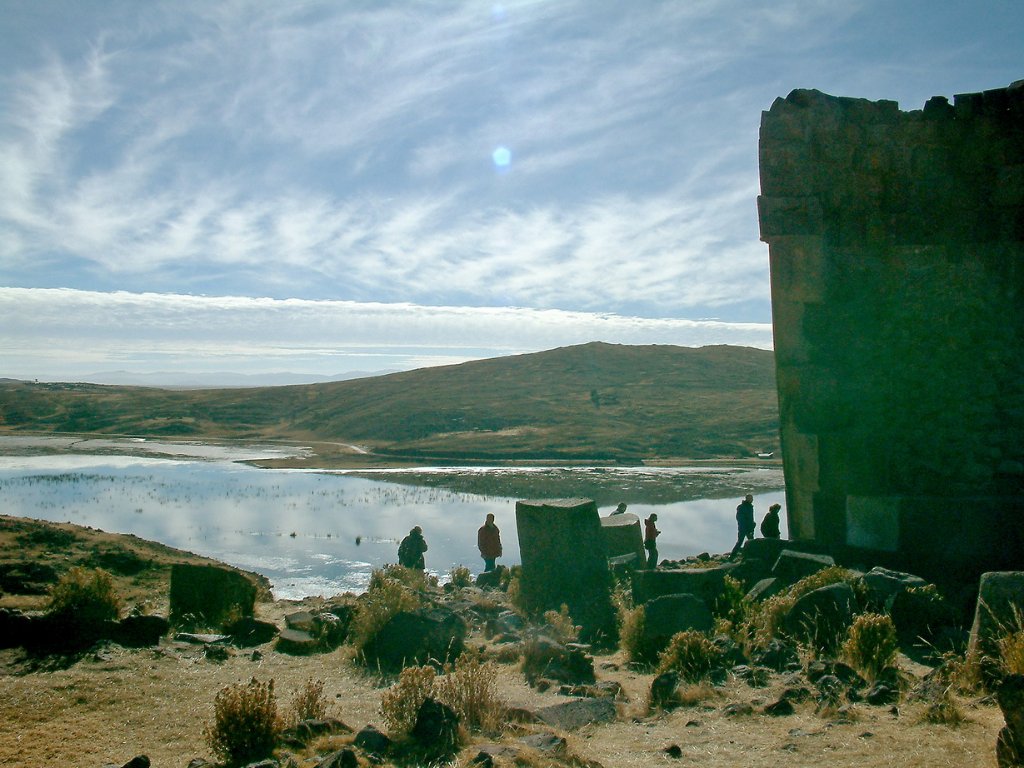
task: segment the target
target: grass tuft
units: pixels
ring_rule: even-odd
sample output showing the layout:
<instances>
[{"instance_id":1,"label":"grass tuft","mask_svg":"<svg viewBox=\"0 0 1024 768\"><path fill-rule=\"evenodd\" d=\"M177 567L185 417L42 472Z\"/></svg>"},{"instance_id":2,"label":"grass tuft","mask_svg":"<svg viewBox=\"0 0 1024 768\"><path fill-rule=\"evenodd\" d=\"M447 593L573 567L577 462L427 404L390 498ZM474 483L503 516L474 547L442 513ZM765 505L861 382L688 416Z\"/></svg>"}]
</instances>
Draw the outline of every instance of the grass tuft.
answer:
<instances>
[{"instance_id":1,"label":"grass tuft","mask_svg":"<svg viewBox=\"0 0 1024 768\"><path fill-rule=\"evenodd\" d=\"M898 640L896 630L891 618L887 615L871 613L857 615L847 632L847 638L842 647L842 655L851 666L859 672L869 681L875 681L883 670L894 665L898 651Z\"/></svg>"},{"instance_id":2,"label":"grass tuft","mask_svg":"<svg viewBox=\"0 0 1024 768\"><path fill-rule=\"evenodd\" d=\"M214 724L203 733L213 753L230 764L243 764L269 756L274 749L282 724L278 712L273 679L264 684L253 678L246 684L238 684L225 687L216 695Z\"/></svg>"}]
</instances>

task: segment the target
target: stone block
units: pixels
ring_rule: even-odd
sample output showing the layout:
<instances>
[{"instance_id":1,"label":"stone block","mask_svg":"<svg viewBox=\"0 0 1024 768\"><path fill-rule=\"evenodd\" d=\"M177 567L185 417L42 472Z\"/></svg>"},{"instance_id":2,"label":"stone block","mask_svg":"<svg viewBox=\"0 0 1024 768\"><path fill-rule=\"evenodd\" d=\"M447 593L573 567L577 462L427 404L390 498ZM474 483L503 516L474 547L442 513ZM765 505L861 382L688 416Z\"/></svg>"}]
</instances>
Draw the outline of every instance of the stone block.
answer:
<instances>
[{"instance_id":1,"label":"stone block","mask_svg":"<svg viewBox=\"0 0 1024 768\"><path fill-rule=\"evenodd\" d=\"M713 604L723 590L725 576L738 567L733 563L715 567L672 570L663 569L636 571L632 577L632 592L635 605L644 604L663 596L687 594L696 596L708 604Z\"/></svg>"},{"instance_id":2,"label":"stone block","mask_svg":"<svg viewBox=\"0 0 1024 768\"><path fill-rule=\"evenodd\" d=\"M782 550L772 570L772 574L786 584L791 585L803 578L835 564L834 559L829 555L809 553L790 550Z\"/></svg>"},{"instance_id":3,"label":"stone block","mask_svg":"<svg viewBox=\"0 0 1024 768\"><path fill-rule=\"evenodd\" d=\"M188 616L204 619L212 625L218 625L229 615L244 616L253 616L257 590L256 585L240 572L212 565L173 564L171 573L170 590L170 616L173 624Z\"/></svg>"},{"instance_id":4,"label":"stone block","mask_svg":"<svg viewBox=\"0 0 1024 768\"><path fill-rule=\"evenodd\" d=\"M635 564L642 564L645 560L645 554L643 546L643 536L640 520L637 515L628 512L602 517L600 520L606 546L607 554L610 559L630 555L636 555Z\"/></svg>"},{"instance_id":5,"label":"stone block","mask_svg":"<svg viewBox=\"0 0 1024 768\"><path fill-rule=\"evenodd\" d=\"M850 546L867 549L894 552L898 550L900 542L900 520L901 498L894 496L848 496L846 506L846 543Z\"/></svg>"},{"instance_id":6,"label":"stone block","mask_svg":"<svg viewBox=\"0 0 1024 768\"><path fill-rule=\"evenodd\" d=\"M985 572L980 578L977 604L970 636L968 656L996 656L998 652L998 640L1001 635L1024 628L1024 571Z\"/></svg>"},{"instance_id":7,"label":"stone block","mask_svg":"<svg viewBox=\"0 0 1024 768\"><path fill-rule=\"evenodd\" d=\"M823 212L819 199L814 196L790 197L769 197L762 195L757 198L759 215L761 239L770 242L774 237L798 235L823 235L825 230Z\"/></svg>"},{"instance_id":8,"label":"stone block","mask_svg":"<svg viewBox=\"0 0 1024 768\"><path fill-rule=\"evenodd\" d=\"M581 626L583 639L613 638L616 632L614 611L610 596L611 583L605 539L596 505L593 500L576 498L533 501L516 501L516 517L522 567L522 593L528 607L535 611L559 610L562 604L566 604L574 621Z\"/></svg>"}]
</instances>

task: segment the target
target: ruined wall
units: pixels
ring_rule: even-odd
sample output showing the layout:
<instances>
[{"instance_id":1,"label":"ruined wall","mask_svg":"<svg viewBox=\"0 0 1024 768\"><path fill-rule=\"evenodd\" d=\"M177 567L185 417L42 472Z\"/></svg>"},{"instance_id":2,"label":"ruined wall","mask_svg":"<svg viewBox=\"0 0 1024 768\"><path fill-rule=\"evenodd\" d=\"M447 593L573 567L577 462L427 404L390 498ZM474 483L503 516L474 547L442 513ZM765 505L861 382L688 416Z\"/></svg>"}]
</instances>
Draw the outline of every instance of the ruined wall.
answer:
<instances>
[{"instance_id":1,"label":"ruined wall","mask_svg":"<svg viewBox=\"0 0 1024 768\"><path fill-rule=\"evenodd\" d=\"M762 240L769 244L781 430L791 536L897 553L912 561L986 558L994 567L1020 566L1024 449L1024 88L1024 81L1005 89L929 100L922 111L901 112L895 102L840 98L798 89L763 113L760 137L761 195L758 199Z\"/></svg>"}]
</instances>

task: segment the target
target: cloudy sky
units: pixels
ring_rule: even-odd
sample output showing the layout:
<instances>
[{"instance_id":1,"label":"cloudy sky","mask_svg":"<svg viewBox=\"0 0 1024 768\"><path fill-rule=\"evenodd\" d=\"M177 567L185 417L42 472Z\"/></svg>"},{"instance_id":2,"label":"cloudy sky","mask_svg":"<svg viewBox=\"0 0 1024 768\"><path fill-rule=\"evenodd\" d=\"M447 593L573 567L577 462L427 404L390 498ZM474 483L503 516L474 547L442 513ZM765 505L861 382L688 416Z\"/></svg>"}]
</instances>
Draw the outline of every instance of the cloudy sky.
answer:
<instances>
[{"instance_id":1,"label":"cloudy sky","mask_svg":"<svg viewBox=\"0 0 1024 768\"><path fill-rule=\"evenodd\" d=\"M837 95L897 100L903 110L920 109L928 98L1005 86L1024 77L1024 4L1018 0L694 0L623 2L608 0L395 0L167 2L52 0L0 0L0 376L78 381L108 371L325 375L401 369L592 342L771 345L767 247L757 239L757 136L760 112L794 88L814 88Z\"/></svg>"}]
</instances>

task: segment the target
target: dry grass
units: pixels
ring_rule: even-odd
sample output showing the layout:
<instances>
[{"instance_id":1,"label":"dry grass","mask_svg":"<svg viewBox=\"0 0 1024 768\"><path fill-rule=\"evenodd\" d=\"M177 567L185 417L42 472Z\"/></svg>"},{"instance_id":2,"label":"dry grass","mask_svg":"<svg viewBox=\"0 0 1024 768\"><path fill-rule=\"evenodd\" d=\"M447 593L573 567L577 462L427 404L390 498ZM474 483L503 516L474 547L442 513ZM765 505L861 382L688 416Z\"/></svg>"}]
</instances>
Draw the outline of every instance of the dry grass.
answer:
<instances>
[{"instance_id":1,"label":"dry grass","mask_svg":"<svg viewBox=\"0 0 1024 768\"><path fill-rule=\"evenodd\" d=\"M194 757L212 758L201 731L213 721L215 695L226 685L244 683L253 677L275 680L275 691L282 701L289 701L313 679L324 681L324 695L333 715L357 729L370 722L382 726L380 708L383 689L342 651L306 657L291 657L267 651L259 661L240 651L219 665L205 660L200 648L172 643L158 650L127 651L114 647L100 658L86 657L68 669L15 676L8 665L0 682L0 765L23 768L45 765L121 765L136 754L148 754L155 768L180 768ZM963 703L970 720L957 728L920 722L928 704L917 701L901 706L899 718L884 708L857 706L857 721L827 720L815 713L813 702L798 705L796 715L776 719L756 713L781 694L782 679L775 677L769 689L754 689L734 680L696 707L648 716L646 700L653 674L631 670L622 652L596 659L600 679L619 682L628 698L619 721L566 734L572 753L611 768L646 768L652 765L700 765L704 768L829 766L835 768L930 768L934 766L995 768L994 744L1003 719L996 705L967 700ZM553 693L542 694L528 687L515 667L501 664L496 669L495 694L512 707L536 708L567 700ZM754 716L731 719L721 712L725 703L748 701L755 708ZM662 750L673 743L682 747L683 760L669 762ZM0 651L0 663L10 662L18 653ZM275 620L295 607L266 607L278 610ZM469 746L463 753L462 766L475 754ZM520 733L540 727L520 726Z\"/></svg>"}]
</instances>

